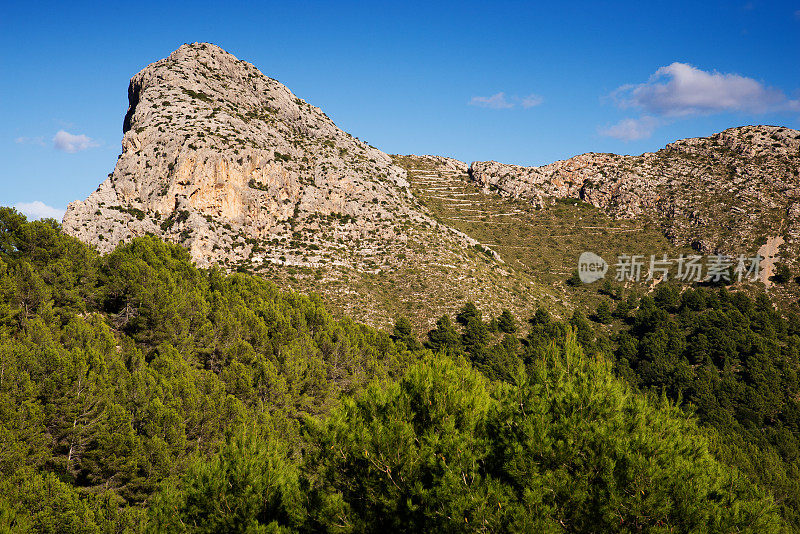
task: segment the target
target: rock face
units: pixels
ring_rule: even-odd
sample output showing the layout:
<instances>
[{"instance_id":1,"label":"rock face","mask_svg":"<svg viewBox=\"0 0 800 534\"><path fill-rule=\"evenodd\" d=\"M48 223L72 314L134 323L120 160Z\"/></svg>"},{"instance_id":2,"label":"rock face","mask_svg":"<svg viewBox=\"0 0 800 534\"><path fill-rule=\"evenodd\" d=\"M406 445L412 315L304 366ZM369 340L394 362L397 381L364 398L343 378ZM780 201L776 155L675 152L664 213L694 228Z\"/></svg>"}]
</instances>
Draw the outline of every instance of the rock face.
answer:
<instances>
[{"instance_id":1,"label":"rock face","mask_svg":"<svg viewBox=\"0 0 800 534\"><path fill-rule=\"evenodd\" d=\"M730 129L706 138L686 139L672 143L658 152L632 156L589 153L540 167L523 167L492 162L473 162L470 167L470 177L483 187L509 196L528 198L536 205L542 206L556 198L577 198L601 208L616 218L643 218L661 226L665 234L677 245L690 246L702 252L754 253L766 237L786 234L787 244L796 248L800 246L800 148L800 131L775 126L748 126Z\"/></svg>"},{"instance_id":2,"label":"rock face","mask_svg":"<svg viewBox=\"0 0 800 534\"><path fill-rule=\"evenodd\" d=\"M129 108L124 121L122 151L113 172L87 200L71 203L64 218L64 230L106 252L121 242L149 232L186 245L199 265L218 263L235 265L245 261L311 264L343 260L362 268L370 253L358 258L324 257L337 252L340 242L352 243L368 236L394 239L397 222L437 226L421 211L410 196L404 170L393 165L389 156L340 130L322 111L298 98L284 86L260 73L255 67L208 43L185 44L165 59L150 65L132 78L129 88ZM447 231L449 237L468 242L464 237ZM294 238L296 251L286 246Z\"/></svg>"}]
</instances>

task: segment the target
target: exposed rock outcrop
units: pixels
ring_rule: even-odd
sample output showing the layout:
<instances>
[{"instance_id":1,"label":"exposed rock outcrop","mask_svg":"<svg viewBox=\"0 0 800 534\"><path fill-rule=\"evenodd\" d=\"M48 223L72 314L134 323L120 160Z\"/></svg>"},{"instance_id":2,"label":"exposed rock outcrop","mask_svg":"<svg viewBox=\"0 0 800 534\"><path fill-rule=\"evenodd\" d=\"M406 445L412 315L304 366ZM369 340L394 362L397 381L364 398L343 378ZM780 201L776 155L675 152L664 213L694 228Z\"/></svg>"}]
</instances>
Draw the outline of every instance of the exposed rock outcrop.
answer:
<instances>
[{"instance_id":1,"label":"exposed rock outcrop","mask_svg":"<svg viewBox=\"0 0 800 534\"><path fill-rule=\"evenodd\" d=\"M656 152L635 156L589 153L539 167L523 167L492 162L472 162L469 176L483 187L509 196L529 198L534 204L542 206L556 198L577 198L601 208L616 218L646 218L660 225L667 236L677 245L690 245L701 252L754 253L764 236L776 234L785 218L787 237L797 236L800 220L795 215L800 198L800 131L774 126L749 126L729 129L706 138L694 138L677 141Z\"/></svg>"},{"instance_id":2,"label":"exposed rock outcrop","mask_svg":"<svg viewBox=\"0 0 800 534\"><path fill-rule=\"evenodd\" d=\"M394 235L393 226L398 221L433 223L412 204L403 170L393 165L387 155L337 128L322 111L298 98L284 86L260 73L255 67L210 44L183 45L170 56L143 69L130 81L129 108L125 117L122 150L114 171L87 200L71 203L64 218L64 229L106 253L120 242L150 232L187 244L199 265L221 262L235 263L253 256L253 241L281 240L307 228L317 233L306 242L323 241L322 228L334 240L378 233Z\"/></svg>"}]
</instances>

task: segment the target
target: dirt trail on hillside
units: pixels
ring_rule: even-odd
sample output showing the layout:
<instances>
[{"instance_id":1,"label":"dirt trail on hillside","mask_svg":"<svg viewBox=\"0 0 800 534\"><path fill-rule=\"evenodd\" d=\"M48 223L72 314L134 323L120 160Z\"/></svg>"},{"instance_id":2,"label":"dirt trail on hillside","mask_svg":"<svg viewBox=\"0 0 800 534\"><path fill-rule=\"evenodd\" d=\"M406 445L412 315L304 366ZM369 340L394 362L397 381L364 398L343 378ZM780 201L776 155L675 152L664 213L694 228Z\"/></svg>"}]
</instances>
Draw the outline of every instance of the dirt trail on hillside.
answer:
<instances>
[{"instance_id":1,"label":"dirt trail on hillside","mask_svg":"<svg viewBox=\"0 0 800 534\"><path fill-rule=\"evenodd\" d=\"M767 237L767 242L758 249L758 253L763 259L760 264L760 276L761 280L765 285L768 289L772 284L770 277L774 274L775 266L778 260L779 248L784 243L784 239L780 234L782 233L785 220L782 219L779 230L779 235L772 237Z\"/></svg>"}]
</instances>

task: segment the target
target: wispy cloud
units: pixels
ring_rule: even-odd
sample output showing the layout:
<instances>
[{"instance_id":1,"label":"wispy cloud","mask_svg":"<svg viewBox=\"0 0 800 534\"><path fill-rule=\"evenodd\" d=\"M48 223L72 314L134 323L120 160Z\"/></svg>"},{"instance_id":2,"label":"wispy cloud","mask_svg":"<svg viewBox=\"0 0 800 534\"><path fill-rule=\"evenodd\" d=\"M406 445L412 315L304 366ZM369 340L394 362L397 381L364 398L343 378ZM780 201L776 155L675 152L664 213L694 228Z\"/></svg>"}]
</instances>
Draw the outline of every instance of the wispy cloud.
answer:
<instances>
[{"instance_id":1,"label":"wispy cloud","mask_svg":"<svg viewBox=\"0 0 800 534\"><path fill-rule=\"evenodd\" d=\"M627 118L614 125L599 130L600 134L625 140L643 139L649 137L658 126L683 118L729 112L742 112L756 114L780 111L800 111L800 100L789 99L781 89L770 87L752 78L732 73L721 73L717 71L705 71L685 63L676 62L660 68L644 83L623 85L610 95L620 108L639 110L642 115L637 118Z\"/></svg>"},{"instance_id":2,"label":"wispy cloud","mask_svg":"<svg viewBox=\"0 0 800 534\"><path fill-rule=\"evenodd\" d=\"M53 145L55 149L69 153L74 153L99 146L97 142L91 138L83 134L72 134L63 130L59 130L53 138Z\"/></svg>"},{"instance_id":3,"label":"wispy cloud","mask_svg":"<svg viewBox=\"0 0 800 534\"><path fill-rule=\"evenodd\" d=\"M659 123L658 119L650 116L645 116L638 118L626 118L613 125L600 129L599 134L606 136L611 137L625 141L631 141L649 138Z\"/></svg>"},{"instance_id":4,"label":"wispy cloud","mask_svg":"<svg viewBox=\"0 0 800 534\"><path fill-rule=\"evenodd\" d=\"M27 203L23 202L17 203L14 207L29 218L33 220L45 218L53 218L59 221L64 217L65 210L52 207L40 201L34 201Z\"/></svg>"},{"instance_id":5,"label":"wispy cloud","mask_svg":"<svg viewBox=\"0 0 800 534\"><path fill-rule=\"evenodd\" d=\"M23 136L17 137L14 141L18 144L35 145L42 146L46 146L45 142L44 137L40 136L34 137L28 137Z\"/></svg>"},{"instance_id":6,"label":"wispy cloud","mask_svg":"<svg viewBox=\"0 0 800 534\"><path fill-rule=\"evenodd\" d=\"M539 95L531 94L521 99L521 104L523 108L528 108L537 106L542 104L545 100Z\"/></svg>"},{"instance_id":7,"label":"wispy cloud","mask_svg":"<svg viewBox=\"0 0 800 534\"><path fill-rule=\"evenodd\" d=\"M537 106L543 103L544 99L540 96L535 94L531 94L523 97L515 96L507 96L505 92L500 92L487 97L483 96L473 96L469 102L469 105L492 109L510 109L519 106L526 109Z\"/></svg>"},{"instance_id":8,"label":"wispy cloud","mask_svg":"<svg viewBox=\"0 0 800 534\"><path fill-rule=\"evenodd\" d=\"M504 92L500 92L488 97L473 96L468 104L475 106L493 109L508 109L514 107L512 103L508 101Z\"/></svg>"}]
</instances>

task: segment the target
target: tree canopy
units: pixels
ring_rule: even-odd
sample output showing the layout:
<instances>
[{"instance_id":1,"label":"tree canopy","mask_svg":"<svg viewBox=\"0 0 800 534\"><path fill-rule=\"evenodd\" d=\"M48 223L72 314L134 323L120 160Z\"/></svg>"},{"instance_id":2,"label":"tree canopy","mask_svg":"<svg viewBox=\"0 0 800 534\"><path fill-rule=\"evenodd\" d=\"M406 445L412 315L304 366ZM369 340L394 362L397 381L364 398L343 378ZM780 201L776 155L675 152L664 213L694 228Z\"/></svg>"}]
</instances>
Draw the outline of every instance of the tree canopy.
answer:
<instances>
[{"instance_id":1,"label":"tree canopy","mask_svg":"<svg viewBox=\"0 0 800 534\"><path fill-rule=\"evenodd\" d=\"M716 290L675 293L663 289L604 316L619 335L603 336L580 311L561 321L541 307L526 324L506 312L486 319L473 302L440 319L423 340L401 316L390 334L328 313L318 297L280 291L274 284L254 276L197 268L183 248L146 235L102 256L62 232L55 221L28 222L12 209L0 208L0 528L17 532L137 532L620 531L779 531L796 526L797 322L780 317L765 301Z\"/></svg>"}]
</instances>

